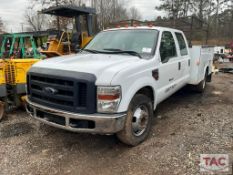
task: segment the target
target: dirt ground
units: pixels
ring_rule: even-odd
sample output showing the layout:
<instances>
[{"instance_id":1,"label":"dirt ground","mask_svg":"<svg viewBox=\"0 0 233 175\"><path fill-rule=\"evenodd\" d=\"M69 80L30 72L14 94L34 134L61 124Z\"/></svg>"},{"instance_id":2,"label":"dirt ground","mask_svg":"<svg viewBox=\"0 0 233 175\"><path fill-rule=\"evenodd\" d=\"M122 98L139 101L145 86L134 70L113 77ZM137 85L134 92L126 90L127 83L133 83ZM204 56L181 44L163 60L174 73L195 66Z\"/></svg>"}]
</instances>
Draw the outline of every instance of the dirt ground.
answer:
<instances>
[{"instance_id":1,"label":"dirt ground","mask_svg":"<svg viewBox=\"0 0 233 175\"><path fill-rule=\"evenodd\" d=\"M199 156L203 153L226 153L233 157L233 75L219 73L213 77L213 81L209 84L204 94L198 94L192 92L186 88L178 92L163 103L159 105L157 113L158 117L154 119L154 125L150 136L145 142L138 146L131 148L119 142L115 136L106 136L83 134L71 133L42 124L32 119L23 111L19 110L7 116L0 124L0 175L15 175L28 174L37 175L58 174L64 175L68 174L75 175L83 174L88 175L113 174L131 174L135 175L140 174L170 175L174 174L181 175L185 174L190 175L199 174Z\"/></svg>"}]
</instances>

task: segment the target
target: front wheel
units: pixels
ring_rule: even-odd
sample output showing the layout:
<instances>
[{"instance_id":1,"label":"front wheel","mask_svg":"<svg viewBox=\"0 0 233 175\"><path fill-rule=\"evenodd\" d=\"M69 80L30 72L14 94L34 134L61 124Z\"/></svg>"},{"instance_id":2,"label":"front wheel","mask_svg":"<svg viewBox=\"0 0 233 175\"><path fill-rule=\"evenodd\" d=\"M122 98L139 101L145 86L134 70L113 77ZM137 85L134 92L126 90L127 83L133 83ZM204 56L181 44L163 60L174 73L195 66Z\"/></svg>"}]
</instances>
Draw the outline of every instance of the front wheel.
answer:
<instances>
[{"instance_id":1,"label":"front wheel","mask_svg":"<svg viewBox=\"0 0 233 175\"><path fill-rule=\"evenodd\" d=\"M148 136L151 129L153 115L153 111L152 102L148 97L142 94L136 94L132 100L129 106L129 108L127 114L127 118L125 124L124 129L118 133L117 134L118 139L124 143L131 146L135 146L139 144L145 140Z\"/></svg>"}]
</instances>

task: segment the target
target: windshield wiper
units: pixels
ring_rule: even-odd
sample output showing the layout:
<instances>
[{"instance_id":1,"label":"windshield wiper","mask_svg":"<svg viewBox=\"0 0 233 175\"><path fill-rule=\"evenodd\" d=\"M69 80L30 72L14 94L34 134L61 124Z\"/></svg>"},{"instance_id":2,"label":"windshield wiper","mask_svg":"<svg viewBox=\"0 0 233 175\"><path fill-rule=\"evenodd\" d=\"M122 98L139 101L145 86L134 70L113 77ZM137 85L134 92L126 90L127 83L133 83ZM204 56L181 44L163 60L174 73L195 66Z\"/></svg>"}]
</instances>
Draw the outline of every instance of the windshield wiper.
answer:
<instances>
[{"instance_id":1,"label":"windshield wiper","mask_svg":"<svg viewBox=\"0 0 233 175\"><path fill-rule=\"evenodd\" d=\"M100 53L100 52L96 50L86 49L82 49L82 51L84 51L96 54Z\"/></svg>"},{"instance_id":2,"label":"windshield wiper","mask_svg":"<svg viewBox=\"0 0 233 175\"><path fill-rule=\"evenodd\" d=\"M136 56L140 58L142 58L142 57L138 52L134 51L130 51L118 49L108 48L102 50L110 51L112 51L108 53L112 53L115 54L113 53L118 54L125 53L131 55Z\"/></svg>"},{"instance_id":3,"label":"windshield wiper","mask_svg":"<svg viewBox=\"0 0 233 175\"><path fill-rule=\"evenodd\" d=\"M123 53L128 54L134 56L136 56L140 58L142 58L142 57L138 52L132 51L126 51L119 49L104 49L102 50L111 51L109 52L100 51L88 49L82 49L82 51L84 51L96 54L125 54Z\"/></svg>"},{"instance_id":4,"label":"windshield wiper","mask_svg":"<svg viewBox=\"0 0 233 175\"><path fill-rule=\"evenodd\" d=\"M106 48L102 50L111 51L113 51L116 52L114 51L118 52L123 50L119 49L109 48Z\"/></svg>"}]
</instances>

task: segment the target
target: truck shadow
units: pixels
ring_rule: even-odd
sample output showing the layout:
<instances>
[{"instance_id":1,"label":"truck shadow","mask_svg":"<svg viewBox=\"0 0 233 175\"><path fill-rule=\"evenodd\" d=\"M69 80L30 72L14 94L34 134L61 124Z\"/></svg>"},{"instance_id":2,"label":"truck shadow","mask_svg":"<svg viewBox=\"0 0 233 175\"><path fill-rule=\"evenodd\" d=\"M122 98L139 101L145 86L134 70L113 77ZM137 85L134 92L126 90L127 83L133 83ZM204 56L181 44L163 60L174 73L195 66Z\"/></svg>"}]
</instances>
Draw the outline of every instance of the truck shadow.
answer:
<instances>
[{"instance_id":1,"label":"truck shadow","mask_svg":"<svg viewBox=\"0 0 233 175\"><path fill-rule=\"evenodd\" d=\"M158 115L159 115L168 110L173 110L180 107L183 105L187 108L189 108L190 105L193 105L202 104L204 98L205 100L206 96L209 96L209 92L212 88L211 87L207 87L205 92L203 93L198 93L193 90L192 87L188 86L185 86L185 87L181 89L164 101L158 105L156 110L155 113L155 118L157 114Z\"/></svg>"}]
</instances>

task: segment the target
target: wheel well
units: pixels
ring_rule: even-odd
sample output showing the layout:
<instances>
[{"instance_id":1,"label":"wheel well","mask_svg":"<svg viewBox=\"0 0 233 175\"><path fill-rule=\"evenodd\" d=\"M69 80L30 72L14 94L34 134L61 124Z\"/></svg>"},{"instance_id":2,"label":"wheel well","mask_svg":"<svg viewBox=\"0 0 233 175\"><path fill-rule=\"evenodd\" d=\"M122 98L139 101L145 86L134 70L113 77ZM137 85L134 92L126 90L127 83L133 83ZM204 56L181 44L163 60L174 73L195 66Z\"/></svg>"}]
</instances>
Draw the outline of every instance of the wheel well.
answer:
<instances>
[{"instance_id":1,"label":"wheel well","mask_svg":"<svg viewBox=\"0 0 233 175\"><path fill-rule=\"evenodd\" d=\"M147 86L142 88L138 91L137 92L136 94L141 94L145 95L149 98L150 98L153 104L154 104L154 95L153 88L149 86Z\"/></svg>"}]
</instances>

